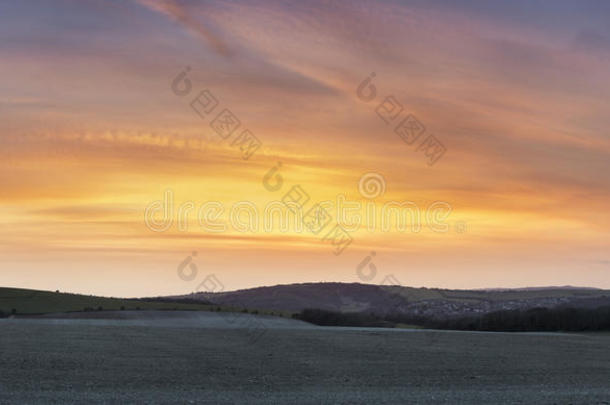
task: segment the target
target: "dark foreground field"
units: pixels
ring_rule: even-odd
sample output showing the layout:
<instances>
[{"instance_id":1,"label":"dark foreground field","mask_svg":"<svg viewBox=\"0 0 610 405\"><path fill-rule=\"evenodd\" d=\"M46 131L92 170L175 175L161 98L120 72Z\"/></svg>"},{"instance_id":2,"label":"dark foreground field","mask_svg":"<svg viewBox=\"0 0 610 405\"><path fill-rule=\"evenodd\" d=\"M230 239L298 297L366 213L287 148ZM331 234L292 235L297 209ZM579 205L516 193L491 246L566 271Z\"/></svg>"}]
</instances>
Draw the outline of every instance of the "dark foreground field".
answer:
<instances>
[{"instance_id":1,"label":"dark foreground field","mask_svg":"<svg viewBox=\"0 0 610 405\"><path fill-rule=\"evenodd\" d=\"M610 334L522 334L373 329L323 328L281 318L262 318L246 315L229 323L219 313L143 312L126 312L114 316L110 313L96 314L105 319L0 319L0 403L303 403L310 404L449 403L610 404Z\"/></svg>"}]
</instances>

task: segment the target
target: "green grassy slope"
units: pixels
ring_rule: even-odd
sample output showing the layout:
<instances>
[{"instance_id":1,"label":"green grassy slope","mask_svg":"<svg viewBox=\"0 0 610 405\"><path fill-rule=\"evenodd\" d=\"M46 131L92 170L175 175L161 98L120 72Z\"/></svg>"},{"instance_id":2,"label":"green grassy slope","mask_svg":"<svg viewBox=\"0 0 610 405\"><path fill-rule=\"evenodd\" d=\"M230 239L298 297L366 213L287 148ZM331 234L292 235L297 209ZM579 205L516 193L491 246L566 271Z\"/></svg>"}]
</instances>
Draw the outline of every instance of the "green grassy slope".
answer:
<instances>
[{"instance_id":1,"label":"green grassy slope","mask_svg":"<svg viewBox=\"0 0 610 405\"><path fill-rule=\"evenodd\" d=\"M126 310L134 310L138 308L145 310L155 309L178 310L209 310L213 306L205 304L144 301L129 299L107 298L103 297L35 290L0 287L0 310L6 314L10 314L15 310L17 314L38 314L58 312L67 312L88 310L96 310L100 307L104 310L120 310L122 306Z\"/></svg>"}]
</instances>

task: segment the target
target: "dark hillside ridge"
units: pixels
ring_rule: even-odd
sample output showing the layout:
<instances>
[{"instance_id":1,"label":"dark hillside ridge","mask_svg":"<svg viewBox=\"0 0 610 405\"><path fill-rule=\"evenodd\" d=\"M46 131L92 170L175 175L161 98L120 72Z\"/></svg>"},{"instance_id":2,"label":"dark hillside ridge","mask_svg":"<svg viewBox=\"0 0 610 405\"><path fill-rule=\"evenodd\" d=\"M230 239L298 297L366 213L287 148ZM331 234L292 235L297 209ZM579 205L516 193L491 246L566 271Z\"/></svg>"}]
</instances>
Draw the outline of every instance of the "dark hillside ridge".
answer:
<instances>
[{"instance_id":1,"label":"dark hillside ridge","mask_svg":"<svg viewBox=\"0 0 610 405\"><path fill-rule=\"evenodd\" d=\"M345 313L357 312L381 315L400 314L430 318L446 318L485 314L505 310L525 310L533 308L553 308L561 306L569 306L575 308L594 308L610 304L610 291L601 289L572 287L543 287L496 290L459 290L394 286L384 286L355 283L305 283L253 288L228 292L208 293L196 293L172 298L208 301L217 305L257 309L299 312L305 309L317 309Z\"/></svg>"}]
</instances>

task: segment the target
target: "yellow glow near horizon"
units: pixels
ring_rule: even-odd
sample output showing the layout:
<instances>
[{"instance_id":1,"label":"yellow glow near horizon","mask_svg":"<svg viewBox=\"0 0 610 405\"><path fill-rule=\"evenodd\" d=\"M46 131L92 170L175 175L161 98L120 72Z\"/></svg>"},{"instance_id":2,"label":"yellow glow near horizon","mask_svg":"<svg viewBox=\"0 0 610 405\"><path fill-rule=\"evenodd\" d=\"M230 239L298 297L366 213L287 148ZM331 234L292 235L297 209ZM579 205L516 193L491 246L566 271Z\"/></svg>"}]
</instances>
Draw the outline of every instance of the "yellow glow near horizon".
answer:
<instances>
[{"instance_id":1,"label":"yellow glow near horizon","mask_svg":"<svg viewBox=\"0 0 610 405\"><path fill-rule=\"evenodd\" d=\"M586 24L558 27L506 21L505 10L478 11L439 3L427 7L374 1L360 6L319 2L251 5L243 2L185 3L142 1L100 10L87 3L57 6L92 29L51 24L57 12L18 3L7 8L7 15L34 19L31 31L9 21L0 28L7 40L0 44L0 73L5 80L0 98L0 221L5 231L0 237L0 285L116 295L148 295L191 291L176 275L176 265L195 250L201 274L215 273L231 289L267 284L326 280L360 282L353 269L373 250L380 274L393 274L405 285L476 287L573 284L610 288L608 273L610 184L608 47L603 47L603 29L587 11L580 11ZM265 206L280 200L297 184L310 196L303 213L319 201L337 201L338 196L361 205L348 216L366 217L368 205L375 207L377 224L371 233L364 220L349 232L353 241L341 255L334 255L332 245L321 239L338 220L336 207L331 208L331 224L319 233L264 228ZM387 232L381 229L383 206L392 202L413 202L420 215L421 231L399 230L396 215L390 218ZM162 199L167 189L173 194L172 226L163 232L152 232L145 222L145 208ZM210 200L222 205L225 232L211 232L199 224L197 210ZM233 205L247 200L257 210L258 229L237 230L229 218ZM425 136L408 146L393 129L409 113L425 127ZM222 109L229 109L240 121L239 129L225 140L209 124ZM359 192L359 182L367 172L383 176L385 192L371 199ZM432 167L418 144L432 134L448 149ZM209 116L199 116L189 104L205 89L219 102ZM401 105L400 117L388 124L378 116L379 106L390 95ZM248 128L263 144L246 160L236 140ZM446 202L452 211L431 230L425 210L435 202ZM368 102L357 95L357 87L373 72L374 100ZM264 186L264 177L279 163L282 186L274 191ZM171 90L177 75L184 71L191 86L184 94ZM579 31L595 26L600 33L597 43ZM180 229L180 207L189 207L186 229ZM182 12L192 17L187 23L177 17ZM568 16L552 10L559 22Z\"/></svg>"}]
</instances>

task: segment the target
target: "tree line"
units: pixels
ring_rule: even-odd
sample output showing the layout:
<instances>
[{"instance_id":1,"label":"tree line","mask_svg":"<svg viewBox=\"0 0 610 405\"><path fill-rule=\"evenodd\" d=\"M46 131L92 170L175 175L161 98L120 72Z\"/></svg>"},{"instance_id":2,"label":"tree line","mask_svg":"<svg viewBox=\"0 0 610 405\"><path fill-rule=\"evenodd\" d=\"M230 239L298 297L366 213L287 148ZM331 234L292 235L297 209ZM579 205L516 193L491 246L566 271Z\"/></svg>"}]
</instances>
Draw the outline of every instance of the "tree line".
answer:
<instances>
[{"instance_id":1,"label":"tree line","mask_svg":"<svg viewBox=\"0 0 610 405\"><path fill-rule=\"evenodd\" d=\"M371 313L346 313L317 309L305 309L292 317L314 324L324 326L388 327L395 327L401 324L415 325L426 328L460 330L486 331L610 331L610 306L603 306L594 309L586 308L561 307L553 308L533 308L525 310L504 310L478 315L472 315L442 319L397 313L385 315L378 315Z\"/></svg>"}]
</instances>

